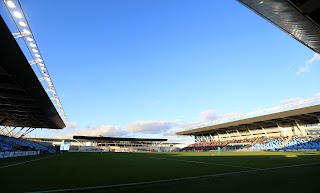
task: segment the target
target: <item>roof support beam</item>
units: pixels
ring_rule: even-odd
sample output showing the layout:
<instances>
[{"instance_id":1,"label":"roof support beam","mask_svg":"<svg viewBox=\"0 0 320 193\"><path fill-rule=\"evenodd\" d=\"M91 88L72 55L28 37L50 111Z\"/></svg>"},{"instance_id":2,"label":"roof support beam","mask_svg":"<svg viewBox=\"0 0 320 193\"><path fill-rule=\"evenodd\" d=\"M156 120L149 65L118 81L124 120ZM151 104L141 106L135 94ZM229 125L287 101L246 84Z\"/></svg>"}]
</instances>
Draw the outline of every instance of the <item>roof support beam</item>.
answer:
<instances>
[{"instance_id":1,"label":"roof support beam","mask_svg":"<svg viewBox=\"0 0 320 193\"><path fill-rule=\"evenodd\" d=\"M225 131L227 134L230 140L232 139L230 135L227 131Z\"/></svg>"},{"instance_id":2,"label":"roof support beam","mask_svg":"<svg viewBox=\"0 0 320 193\"><path fill-rule=\"evenodd\" d=\"M242 138L243 140L243 138L238 130L236 130L241 140Z\"/></svg>"},{"instance_id":3,"label":"roof support beam","mask_svg":"<svg viewBox=\"0 0 320 193\"><path fill-rule=\"evenodd\" d=\"M17 135L25 128L23 127L19 130L14 134L13 133L13 137L19 136Z\"/></svg>"},{"instance_id":4,"label":"roof support beam","mask_svg":"<svg viewBox=\"0 0 320 193\"><path fill-rule=\"evenodd\" d=\"M34 128L28 128L25 132L20 135L19 138L20 138L30 133L36 129Z\"/></svg>"},{"instance_id":5,"label":"roof support beam","mask_svg":"<svg viewBox=\"0 0 320 193\"><path fill-rule=\"evenodd\" d=\"M5 118L0 119L0 124L1 126L3 122L6 122L4 121L8 118L7 117L3 117Z\"/></svg>"},{"instance_id":6,"label":"roof support beam","mask_svg":"<svg viewBox=\"0 0 320 193\"><path fill-rule=\"evenodd\" d=\"M249 127L248 126L248 130L252 137L254 137Z\"/></svg>"},{"instance_id":7,"label":"roof support beam","mask_svg":"<svg viewBox=\"0 0 320 193\"><path fill-rule=\"evenodd\" d=\"M282 136L285 136L282 129L280 128L282 128L279 123L276 123L277 127L279 130Z\"/></svg>"},{"instance_id":8,"label":"roof support beam","mask_svg":"<svg viewBox=\"0 0 320 193\"><path fill-rule=\"evenodd\" d=\"M214 138L211 134L210 132L209 134L211 138L211 141L214 141Z\"/></svg>"},{"instance_id":9,"label":"roof support beam","mask_svg":"<svg viewBox=\"0 0 320 193\"><path fill-rule=\"evenodd\" d=\"M6 134L2 131L8 126L3 126L5 127L1 128L0 132L4 135Z\"/></svg>"},{"instance_id":10,"label":"roof support beam","mask_svg":"<svg viewBox=\"0 0 320 193\"><path fill-rule=\"evenodd\" d=\"M305 131L305 128L304 130L296 119L295 121L294 121L297 127L301 134L301 135L306 136L307 135Z\"/></svg>"},{"instance_id":11,"label":"roof support beam","mask_svg":"<svg viewBox=\"0 0 320 193\"><path fill-rule=\"evenodd\" d=\"M262 125L260 125L260 126L264 132L267 138L269 138L269 136L266 131Z\"/></svg>"},{"instance_id":12,"label":"roof support beam","mask_svg":"<svg viewBox=\"0 0 320 193\"><path fill-rule=\"evenodd\" d=\"M221 137L219 133L217 133L219 140L220 141L221 141Z\"/></svg>"}]
</instances>

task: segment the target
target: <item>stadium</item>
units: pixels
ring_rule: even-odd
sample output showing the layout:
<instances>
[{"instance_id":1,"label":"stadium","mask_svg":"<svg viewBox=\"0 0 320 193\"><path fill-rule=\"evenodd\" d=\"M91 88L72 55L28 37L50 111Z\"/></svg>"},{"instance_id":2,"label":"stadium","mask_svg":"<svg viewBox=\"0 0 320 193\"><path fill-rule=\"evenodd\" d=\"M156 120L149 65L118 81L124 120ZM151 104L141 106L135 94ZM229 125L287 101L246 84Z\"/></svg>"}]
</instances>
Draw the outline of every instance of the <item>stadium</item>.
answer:
<instances>
[{"instance_id":1,"label":"stadium","mask_svg":"<svg viewBox=\"0 0 320 193\"><path fill-rule=\"evenodd\" d=\"M68 124L68 120L54 84L48 70L28 21L19 0L3 0L10 21L5 21L4 17L0 16L0 40L1 44L0 83L0 193L36 192L91 192L95 193L144 192L255 192L320 192L316 186L320 170L320 96L247 113L230 116L214 120L181 125L176 132L177 137L190 136L194 139L193 143L179 149L180 142L171 142L164 138L83 135L80 133L71 137L32 137L29 133L42 129L52 132L65 129ZM256 17L261 17L316 53L320 53L320 24L319 15L320 5L318 1L280 0L238 0L238 3L255 13ZM13 25L17 31L10 30Z\"/></svg>"}]
</instances>

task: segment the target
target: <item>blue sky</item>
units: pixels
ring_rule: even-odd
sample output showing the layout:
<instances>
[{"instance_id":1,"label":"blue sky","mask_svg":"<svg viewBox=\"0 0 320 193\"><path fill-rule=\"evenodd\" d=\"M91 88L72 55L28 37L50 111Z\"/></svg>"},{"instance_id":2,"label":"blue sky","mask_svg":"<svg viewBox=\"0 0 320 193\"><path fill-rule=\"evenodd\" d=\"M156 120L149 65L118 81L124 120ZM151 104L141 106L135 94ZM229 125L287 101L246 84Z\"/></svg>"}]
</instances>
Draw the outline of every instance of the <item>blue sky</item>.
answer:
<instances>
[{"instance_id":1,"label":"blue sky","mask_svg":"<svg viewBox=\"0 0 320 193\"><path fill-rule=\"evenodd\" d=\"M33 132L29 136L46 137L69 137L73 134L142 137L167 137L174 141L184 141L187 139L177 137L173 134L181 124L211 120L231 113L242 113L278 105L287 101L293 101L318 96L320 92L319 78L320 68L320 57L312 51L242 5L234 0L217 1L207 0L140 0L54 1L20 0L67 115L70 122L67 128L61 131L40 130ZM0 13L14 32L14 27L3 4Z\"/></svg>"}]
</instances>

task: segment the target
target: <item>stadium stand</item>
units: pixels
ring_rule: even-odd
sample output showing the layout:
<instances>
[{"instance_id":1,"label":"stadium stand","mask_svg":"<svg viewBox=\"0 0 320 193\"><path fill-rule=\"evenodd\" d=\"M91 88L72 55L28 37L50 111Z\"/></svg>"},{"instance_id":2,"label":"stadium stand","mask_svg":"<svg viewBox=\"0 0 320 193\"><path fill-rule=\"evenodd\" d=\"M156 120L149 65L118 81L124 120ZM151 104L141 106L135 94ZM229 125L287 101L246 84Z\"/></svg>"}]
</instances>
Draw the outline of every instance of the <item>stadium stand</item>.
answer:
<instances>
[{"instance_id":1,"label":"stadium stand","mask_svg":"<svg viewBox=\"0 0 320 193\"><path fill-rule=\"evenodd\" d=\"M320 149L320 137L319 135L315 135L313 136L305 136L303 137L293 136L285 146L285 147L282 148L285 150L304 150L309 149L307 150L314 149Z\"/></svg>"},{"instance_id":2,"label":"stadium stand","mask_svg":"<svg viewBox=\"0 0 320 193\"><path fill-rule=\"evenodd\" d=\"M284 144L287 139L287 137L275 137L267 138L261 137L263 138L258 138L258 140L248 149L253 150L271 150L280 149L283 144Z\"/></svg>"},{"instance_id":3,"label":"stadium stand","mask_svg":"<svg viewBox=\"0 0 320 193\"><path fill-rule=\"evenodd\" d=\"M0 151L38 151L46 153L54 153L56 152L52 149L46 147L38 143L26 140L21 138L17 138L0 135Z\"/></svg>"},{"instance_id":4,"label":"stadium stand","mask_svg":"<svg viewBox=\"0 0 320 193\"><path fill-rule=\"evenodd\" d=\"M194 136L195 143L181 150L188 151L200 151L217 150L219 146L224 151L242 150L251 151L260 151L267 150L271 151L280 150L286 151L295 150L320 150L320 105L318 104L320 98L312 98L296 103L287 104L286 106L278 106L267 109L235 116L227 119L215 120L210 122L200 123L183 127L181 131L176 133L179 135L183 135Z\"/></svg>"},{"instance_id":5,"label":"stadium stand","mask_svg":"<svg viewBox=\"0 0 320 193\"><path fill-rule=\"evenodd\" d=\"M293 150L320 150L320 135L314 135L312 136L304 136L282 137L262 137L254 138L239 140L217 141L205 142L198 142L190 145L182 149L182 151L202 151L217 150L219 146L221 149L226 151L237 150L259 151L278 150L286 150L284 151Z\"/></svg>"}]
</instances>

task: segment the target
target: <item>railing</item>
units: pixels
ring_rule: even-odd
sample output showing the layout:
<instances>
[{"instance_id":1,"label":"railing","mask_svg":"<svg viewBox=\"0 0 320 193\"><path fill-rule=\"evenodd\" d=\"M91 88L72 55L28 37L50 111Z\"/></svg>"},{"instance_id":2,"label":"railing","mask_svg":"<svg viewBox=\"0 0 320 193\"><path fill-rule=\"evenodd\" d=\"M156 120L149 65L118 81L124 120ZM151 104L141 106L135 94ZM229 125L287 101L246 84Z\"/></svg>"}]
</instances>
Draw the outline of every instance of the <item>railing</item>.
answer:
<instances>
[{"instance_id":1,"label":"railing","mask_svg":"<svg viewBox=\"0 0 320 193\"><path fill-rule=\"evenodd\" d=\"M17 157L26 156L35 155L39 155L40 153L40 151L3 151L5 152L0 152L0 159L4 158Z\"/></svg>"}]
</instances>

